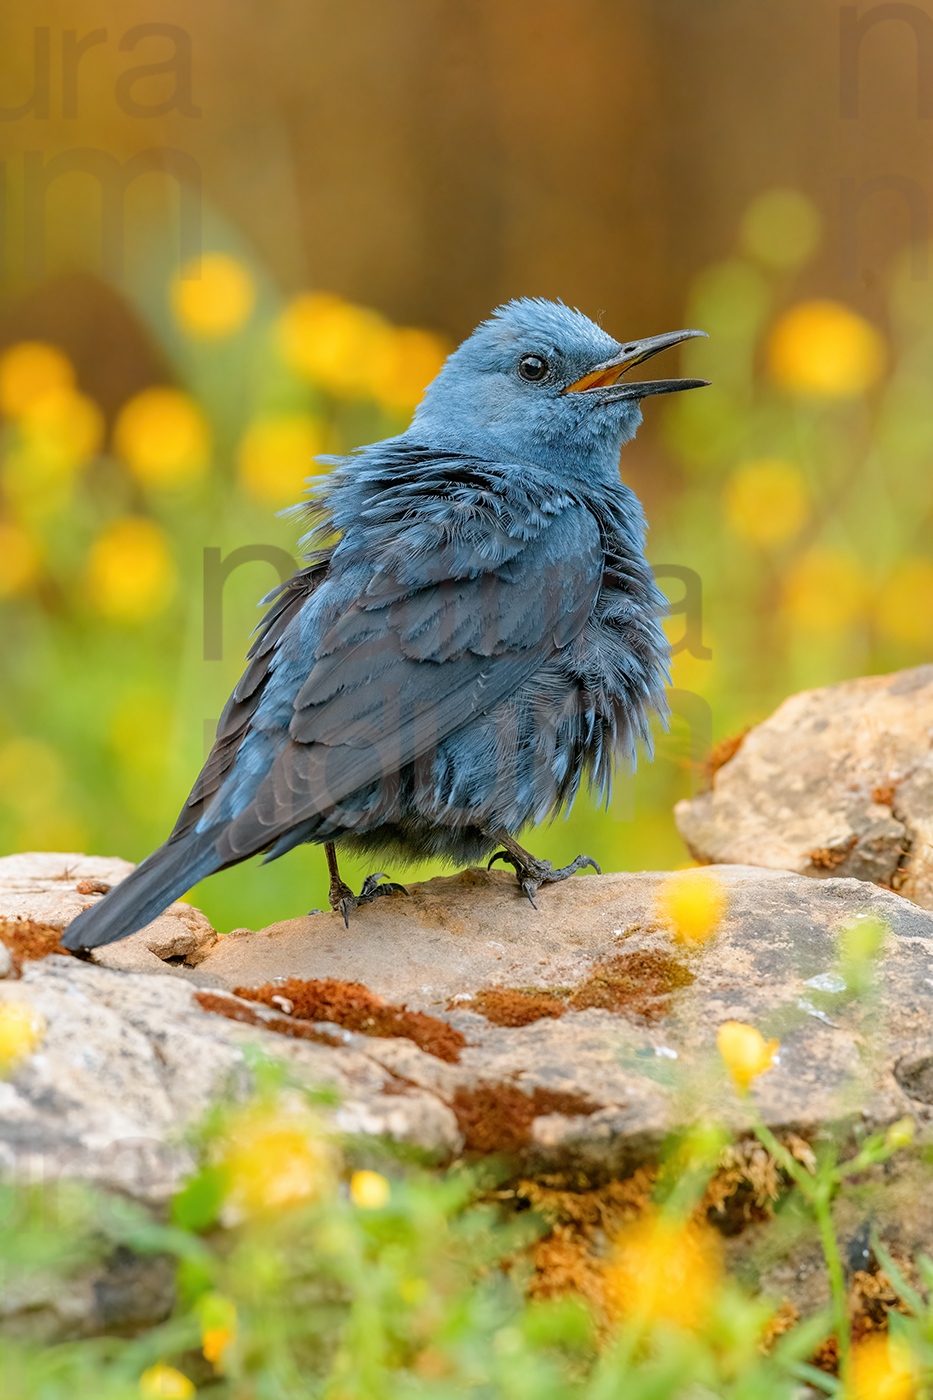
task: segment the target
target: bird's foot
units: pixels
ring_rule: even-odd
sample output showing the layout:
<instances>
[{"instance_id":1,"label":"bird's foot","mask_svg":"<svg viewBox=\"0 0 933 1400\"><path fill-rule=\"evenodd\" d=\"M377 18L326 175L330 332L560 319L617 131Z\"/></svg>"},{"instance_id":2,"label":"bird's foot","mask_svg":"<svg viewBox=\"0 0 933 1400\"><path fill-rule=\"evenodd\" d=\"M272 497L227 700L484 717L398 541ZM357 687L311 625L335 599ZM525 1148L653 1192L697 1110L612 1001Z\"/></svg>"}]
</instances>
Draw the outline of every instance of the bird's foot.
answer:
<instances>
[{"instance_id":1,"label":"bird's foot","mask_svg":"<svg viewBox=\"0 0 933 1400\"><path fill-rule=\"evenodd\" d=\"M366 877L357 896L339 877L330 883L329 898L332 910L341 914L347 928L349 925L349 915L353 910L382 896L401 893L407 896L408 892L403 885L389 881L384 872L377 872ZM388 883L380 884L384 879Z\"/></svg>"},{"instance_id":2,"label":"bird's foot","mask_svg":"<svg viewBox=\"0 0 933 1400\"><path fill-rule=\"evenodd\" d=\"M589 866L601 875L601 869L597 862L589 856L581 855L565 867L555 869L550 861L538 859L511 841L508 847L496 851L489 859L487 869L500 859L513 866L519 884L533 907L537 908L534 897L541 885L563 881L581 869Z\"/></svg>"}]
</instances>

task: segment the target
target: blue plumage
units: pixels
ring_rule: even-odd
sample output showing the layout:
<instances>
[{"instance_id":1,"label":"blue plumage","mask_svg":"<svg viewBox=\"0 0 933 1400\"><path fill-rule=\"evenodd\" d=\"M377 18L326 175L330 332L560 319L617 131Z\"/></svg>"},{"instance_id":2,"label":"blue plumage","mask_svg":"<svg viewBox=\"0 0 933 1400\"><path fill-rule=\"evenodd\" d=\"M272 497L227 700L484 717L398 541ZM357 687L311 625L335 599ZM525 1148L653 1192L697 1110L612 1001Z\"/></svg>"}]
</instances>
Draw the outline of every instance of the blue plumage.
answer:
<instances>
[{"instance_id":1,"label":"blue plumage","mask_svg":"<svg viewBox=\"0 0 933 1400\"><path fill-rule=\"evenodd\" d=\"M516 845L518 831L571 804L584 777L607 794L614 760L633 759L653 712L663 713L668 647L659 623L665 607L644 556L644 521L640 504L618 477L618 451L637 431L644 396L698 385L689 379L636 383L623 376L633 366L698 331L621 344L583 315L558 303L526 299L503 306L453 353L428 389L407 432L338 460L309 503L308 564L272 596L246 670L221 718L214 748L168 840L107 896L72 922L63 941L73 949L95 947L136 931L203 876L262 851L272 859L304 841L326 844L333 904L346 914L357 901L338 877L335 847L469 863L501 846L527 894L588 861L555 872ZM372 877L362 898L388 889Z\"/></svg>"}]
</instances>

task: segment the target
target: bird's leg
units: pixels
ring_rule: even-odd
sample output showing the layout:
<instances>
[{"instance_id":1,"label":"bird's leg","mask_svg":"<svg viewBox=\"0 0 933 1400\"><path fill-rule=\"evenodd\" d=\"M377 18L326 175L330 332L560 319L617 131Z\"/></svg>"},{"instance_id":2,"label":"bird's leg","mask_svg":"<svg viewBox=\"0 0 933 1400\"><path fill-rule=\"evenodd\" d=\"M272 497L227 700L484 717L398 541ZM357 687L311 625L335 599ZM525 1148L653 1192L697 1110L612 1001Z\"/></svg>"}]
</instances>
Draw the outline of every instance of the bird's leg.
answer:
<instances>
[{"instance_id":1,"label":"bird's leg","mask_svg":"<svg viewBox=\"0 0 933 1400\"><path fill-rule=\"evenodd\" d=\"M324 847L330 880L329 893L329 901L333 911L341 913L346 927L349 927L349 915L352 910L381 896L396 893L408 894L407 890L401 885L391 882L380 884L381 880L387 880L387 876L382 872L377 872L366 877L362 885L359 895L355 895L340 876L335 845L331 842L325 842Z\"/></svg>"},{"instance_id":2,"label":"bird's leg","mask_svg":"<svg viewBox=\"0 0 933 1400\"><path fill-rule=\"evenodd\" d=\"M485 833L502 846L489 859L487 869L491 868L495 861L502 860L513 866L519 883L532 906L537 908L534 897L541 885L562 881L586 866L593 867L597 874L602 874L599 865L590 856L580 855L564 868L554 869L550 861L537 859L521 846L507 833L501 831Z\"/></svg>"}]
</instances>

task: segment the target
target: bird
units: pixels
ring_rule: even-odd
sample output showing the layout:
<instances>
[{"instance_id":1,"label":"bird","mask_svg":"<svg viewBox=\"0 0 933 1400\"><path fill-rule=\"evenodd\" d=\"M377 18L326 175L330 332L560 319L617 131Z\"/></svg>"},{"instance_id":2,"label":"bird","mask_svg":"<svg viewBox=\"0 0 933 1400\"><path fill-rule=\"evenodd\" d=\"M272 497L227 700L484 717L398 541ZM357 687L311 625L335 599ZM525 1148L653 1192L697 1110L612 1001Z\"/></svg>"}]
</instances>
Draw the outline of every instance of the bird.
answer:
<instances>
[{"instance_id":1,"label":"bird","mask_svg":"<svg viewBox=\"0 0 933 1400\"><path fill-rule=\"evenodd\" d=\"M504 860L533 905L540 889L597 863L585 855L558 869L517 843L523 828L570 808L583 782L608 799L614 764L634 760L639 740L650 748L650 720L665 715L670 651L661 623L667 607L645 556L646 520L638 498L620 477L620 450L637 433L645 398L704 386L699 379L631 380L628 371L703 331L680 331L620 342L582 312L560 301L523 297L500 306L446 359L403 433L327 460L296 510L304 514L303 566L269 596L245 669L219 720L215 742L168 839L104 897L74 918L62 938L66 948L83 955L143 928L199 880L255 855L274 860L303 842L324 845L331 907L344 914L402 888L379 869L354 893L340 875L337 850L418 861L439 857L456 866Z\"/></svg>"}]
</instances>

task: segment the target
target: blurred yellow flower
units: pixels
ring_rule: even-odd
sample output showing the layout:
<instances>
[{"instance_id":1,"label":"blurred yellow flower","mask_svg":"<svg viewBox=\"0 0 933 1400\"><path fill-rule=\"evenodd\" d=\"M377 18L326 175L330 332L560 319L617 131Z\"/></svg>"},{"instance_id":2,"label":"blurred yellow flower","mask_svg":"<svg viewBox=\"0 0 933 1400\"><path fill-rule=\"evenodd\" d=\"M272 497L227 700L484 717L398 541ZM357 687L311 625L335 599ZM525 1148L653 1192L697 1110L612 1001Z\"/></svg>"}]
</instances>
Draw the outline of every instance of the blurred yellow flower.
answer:
<instances>
[{"instance_id":1,"label":"blurred yellow flower","mask_svg":"<svg viewBox=\"0 0 933 1400\"><path fill-rule=\"evenodd\" d=\"M725 503L727 519L734 533L755 545L768 546L781 544L797 534L806 520L809 510L808 497L802 473L794 463L780 459L756 459L743 463L732 473L725 490Z\"/></svg>"},{"instance_id":2,"label":"blurred yellow flower","mask_svg":"<svg viewBox=\"0 0 933 1400\"><path fill-rule=\"evenodd\" d=\"M390 1182L378 1172L367 1170L358 1170L352 1174L349 1185L350 1200L360 1209L371 1210L381 1209L388 1204L391 1193Z\"/></svg>"},{"instance_id":3,"label":"blurred yellow flower","mask_svg":"<svg viewBox=\"0 0 933 1400\"><path fill-rule=\"evenodd\" d=\"M381 355L374 360L369 385L374 398L387 409L401 411L412 411L420 401L426 387L441 369L449 348L441 338L428 331L412 328L401 328L394 331L385 343Z\"/></svg>"},{"instance_id":4,"label":"blurred yellow flower","mask_svg":"<svg viewBox=\"0 0 933 1400\"><path fill-rule=\"evenodd\" d=\"M665 1323L684 1330L695 1330L701 1327L709 1316L723 1271L719 1242L712 1228L695 1223L670 1220L652 1211L633 1223L617 1240L604 1274L604 1293L607 1310L616 1322L630 1320L646 1325Z\"/></svg>"},{"instance_id":5,"label":"blurred yellow flower","mask_svg":"<svg viewBox=\"0 0 933 1400\"><path fill-rule=\"evenodd\" d=\"M114 448L142 484L153 487L175 487L199 480L205 475L209 465L210 433L201 410L190 396L174 388L159 386L146 389L127 402L121 410L114 429Z\"/></svg>"},{"instance_id":6,"label":"blurred yellow flower","mask_svg":"<svg viewBox=\"0 0 933 1400\"><path fill-rule=\"evenodd\" d=\"M377 312L349 303L332 294L309 293L296 298L283 312L277 324L277 337L281 355L288 366L312 382L338 395L357 395L370 393L374 374L386 362L393 336L392 328Z\"/></svg>"},{"instance_id":7,"label":"blurred yellow flower","mask_svg":"<svg viewBox=\"0 0 933 1400\"><path fill-rule=\"evenodd\" d=\"M8 1073L14 1070L38 1048L45 1036L45 1022L40 1013L27 1002L0 1002L0 1073Z\"/></svg>"},{"instance_id":8,"label":"blurred yellow flower","mask_svg":"<svg viewBox=\"0 0 933 1400\"><path fill-rule=\"evenodd\" d=\"M19 525L5 521L0 521L0 598L13 596L27 591L38 578L41 570L41 553L37 541Z\"/></svg>"},{"instance_id":9,"label":"blurred yellow flower","mask_svg":"<svg viewBox=\"0 0 933 1400\"><path fill-rule=\"evenodd\" d=\"M223 1146L222 1162L227 1182L227 1204L233 1218L244 1218L308 1203L331 1193L335 1187L337 1164L333 1147L324 1135L321 1125L306 1107L247 1108L231 1120Z\"/></svg>"},{"instance_id":10,"label":"blurred yellow flower","mask_svg":"<svg viewBox=\"0 0 933 1400\"><path fill-rule=\"evenodd\" d=\"M802 192L789 188L774 188L758 196L747 209L741 224L741 240L744 250L767 266L783 270L801 266L815 251L820 240L821 218L813 203Z\"/></svg>"},{"instance_id":11,"label":"blurred yellow flower","mask_svg":"<svg viewBox=\"0 0 933 1400\"><path fill-rule=\"evenodd\" d=\"M850 1384L846 1391L851 1400L913 1400L918 1393L918 1383L910 1352L906 1345L886 1335L874 1334L854 1346L851 1357Z\"/></svg>"},{"instance_id":12,"label":"blurred yellow flower","mask_svg":"<svg viewBox=\"0 0 933 1400\"><path fill-rule=\"evenodd\" d=\"M276 506L281 506L299 500L303 493L307 478L316 472L315 456L324 448L322 433L317 423L307 414L290 414L258 419L247 428L238 449L238 476L245 490L257 500Z\"/></svg>"},{"instance_id":13,"label":"blurred yellow flower","mask_svg":"<svg viewBox=\"0 0 933 1400\"><path fill-rule=\"evenodd\" d=\"M879 379L885 369L886 349L882 336L873 325L843 304L827 300L816 300L797 305L784 313L772 331L768 347L768 361L771 374L777 384L793 392L825 398L849 398L863 393Z\"/></svg>"},{"instance_id":14,"label":"blurred yellow flower","mask_svg":"<svg viewBox=\"0 0 933 1400\"><path fill-rule=\"evenodd\" d=\"M225 1354L235 1343L238 1325L236 1305L229 1298L217 1293L208 1293L199 1300L198 1309L201 1326L201 1348L204 1356L219 1372L224 1369Z\"/></svg>"},{"instance_id":15,"label":"blurred yellow flower","mask_svg":"<svg viewBox=\"0 0 933 1400\"><path fill-rule=\"evenodd\" d=\"M174 315L181 327L195 338L216 339L233 334L243 326L251 314L255 303L255 284L249 269L237 259L225 253L216 252L203 255L196 264L188 263L172 280L171 299Z\"/></svg>"},{"instance_id":16,"label":"blurred yellow flower","mask_svg":"<svg viewBox=\"0 0 933 1400\"><path fill-rule=\"evenodd\" d=\"M182 1373L173 1367L162 1364L157 1364L143 1372L139 1380L139 1393L146 1400L186 1400L197 1392L194 1384Z\"/></svg>"},{"instance_id":17,"label":"blurred yellow flower","mask_svg":"<svg viewBox=\"0 0 933 1400\"><path fill-rule=\"evenodd\" d=\"M133 622L145 620L163 610L173 594L176 583L176 572L168 540L163 530L153 521L138 517L125 517L115 521L105 528L90 551L87 574L88 595L93 606L103 615L117 621Z\"/></svg>"},{"instance_id":18,"label":"blurred yellow flower","mask_svg":"<svg viewBox=\"0 0 933 1400\"><path fill-rule=\"evenodd\" d=\"M24 408L20 416L22 443L27 452L52 468L62 471L77 467L95 455L101 446L104 434L104 418L97 404L87 396L71 388L59 388L34 396Z\"/></svg>"},{"instance_id":19,"label":"blurred yellow flower","mask_svg":"<svg viewBox=\"0 0 933 1400\"><path fill-rule=\"evenodd\" d=\"M890 640L918 647L930 647L933 643L933 560L922 558L905 558L899 562L880 589L875 604L875 615L879 631Z\"/></svg>"},{"instance_id":20,"label":"blurred yellow flower","mask_svg":"<svg viewBox=\"0 0 933 1400\"><path fill-rule=\"evenodd\" d=\"M911 1145L914 1139L916 1130L915 1121L909 1117L903 1117L890 1125L885 1136L885 1145L892 1150L900 1150Z\"/></svg>"},{"instance_id":21,"label":"blurred yellow flower","mask_svg":"<svg viewBox=\"0 0 933 1400\"><path fill-rule=\"evenodd\" d=\"M70 361L63 351L48 343L37 341L27 341L13 345L0 356L0 411L8 418L18 419L35 399L50 393L70 390L74 388L75 374Z\"/></svg>"},{"instance_id":22,"label":"blurred yellow flower","mask_svg":"<svg viewBox=\"0 0 933 1400\"><path fill-rule=\"evenodd\" d=\"M868 600L868 583L856 559L850 554L828 547L817 546L808 551L795 562L785 578L783 604L786 613L791 622L801 629L810 632L837 632L851 625L862 613Z\"/></svg>"},{"instance_id":23,"label":"blurred yellow flower","mask_svg":"<svg viewBox=\"0 0 933 1400\"><path fill-rule=\"evenodd\" d=\"M724 916L727 906L727 896L723 884L715 875L704 869L676 872L665 880L658 899L658 913L678 941L684 944L705 942L715 931Z\"/></svg>"},{"instance_id":24,"label":"blurred yellow flower","mask_svg":"<svg viewBox=\"0 0 933 1400\"><path fill-rule=\"evenodd\" d=\"M717 1034L717 1045L721 1056L740 1093L747 1093L753 1081L771 1068L780 1043L775 1039L765 1040L756 1028L738 1021L727 1021L721 1025Z\"/></svg>"}]
</instances>

